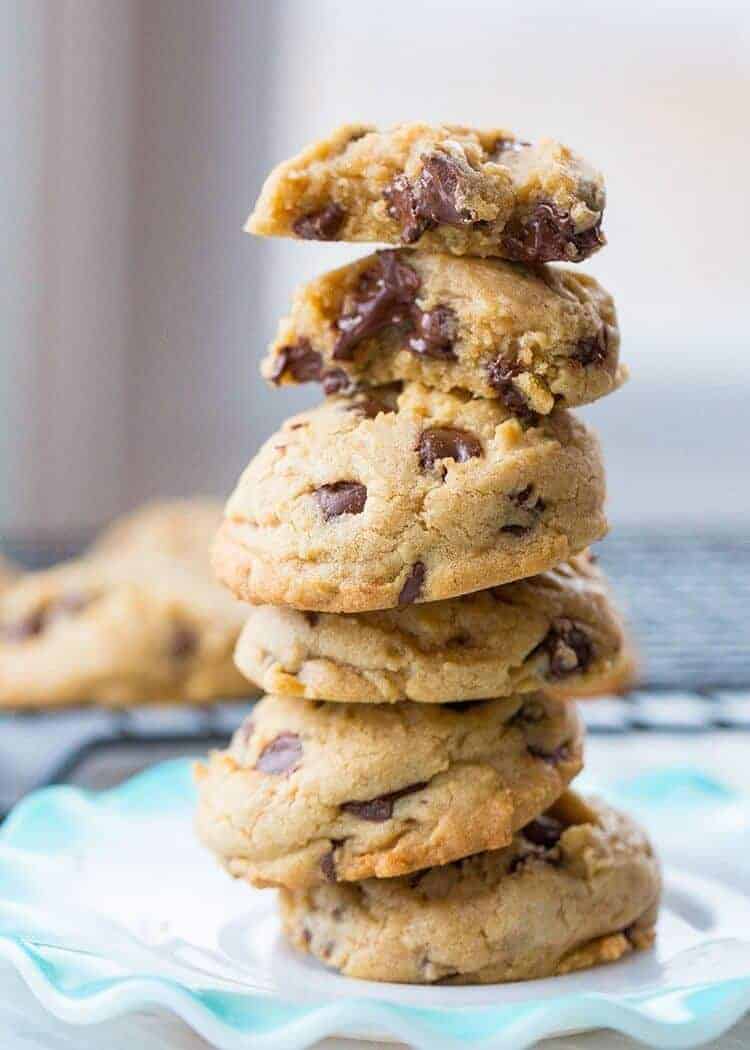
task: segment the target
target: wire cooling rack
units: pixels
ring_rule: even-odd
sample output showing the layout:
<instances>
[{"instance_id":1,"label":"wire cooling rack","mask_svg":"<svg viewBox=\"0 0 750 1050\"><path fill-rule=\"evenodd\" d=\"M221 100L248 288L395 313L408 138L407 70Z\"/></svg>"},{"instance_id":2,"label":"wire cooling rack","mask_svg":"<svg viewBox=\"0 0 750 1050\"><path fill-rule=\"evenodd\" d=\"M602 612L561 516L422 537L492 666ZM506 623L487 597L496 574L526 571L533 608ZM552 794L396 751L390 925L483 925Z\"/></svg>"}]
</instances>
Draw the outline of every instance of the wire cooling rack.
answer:
<instances>
[{"instance_id":1,"label":"wire cooling rack","mask_svg":"<svg viewBox=\"0 0 750 1050\"><path fill-rule=\"evenodd\" d=\"M596 547L634 632L641 656L642 686L629 696L604 698L580 705L591 734L698 733L715 729L750 730L750 540L746 535L698 532L642 532L622 530ZM251 707L239 700L205 707L150 705L119 712L90 707L59 711L0 714L0 816L25 792L45 784L75 782L92 787L109 785L162 758L200 753L224 743ZM43 553L23 551L30 563L39 564L49 560Z\"/></svg>"}]
</instances>

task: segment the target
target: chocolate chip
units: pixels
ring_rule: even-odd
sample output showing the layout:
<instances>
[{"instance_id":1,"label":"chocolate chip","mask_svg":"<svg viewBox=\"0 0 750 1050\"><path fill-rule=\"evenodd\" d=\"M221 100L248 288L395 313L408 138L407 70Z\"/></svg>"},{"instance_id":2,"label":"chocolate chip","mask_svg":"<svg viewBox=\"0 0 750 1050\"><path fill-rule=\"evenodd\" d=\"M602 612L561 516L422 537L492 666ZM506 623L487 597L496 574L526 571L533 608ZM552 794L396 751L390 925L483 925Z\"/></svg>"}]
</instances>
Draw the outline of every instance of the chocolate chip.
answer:
<instances>
[{"instance_id":1,"label":"chocolate chip","mask_svg":"<svg viewBox=\"0 0 750 1050\"><path fill-rule=\"evenodd\" d=\"M418 355L441 360L456 360L457 356L453 347L456 330L456 320L454 310L444 305L438 305L431 310L423 311L415 306L412 311L412 320L414 329L407 339L407 348Z\"/></svg>"},{"instance_id":2,"label":"chocolate chip","mask_svg":"<svg viewBox=\"0 0 750 1050\"><path fill-rule=\"evenodd\" d=\"M606 360L609 350L609 339L607 326L603 324L596 335L579 340L570 356L584 367L594 364L601 364Z\"/></svg>"},{"instance_id":3,"label":"chocolate chip","mask_svg":"<svg viewBox=\"0 0 750 1050\"><path fill-rule=\"evenodd\" d=\"M322 957L328 959L331 955L335 947L335 941L328 941L323 948L321 952Z\"/></svg>"},{"instance_id":4,"label":"chocolate chip","mask_svg":"<svg viewBox=\"0 0 750 1050\"><path fill-rule=\"evenodd\" d=\"M478 700L471 700L447 702L440 705L442 709L447 709L459 714L467 713L486 703L484 699Z\"/></svg>"},{"instance_id":5,"label":"chocolate chip","mask_svg":"<svg viewBox=\"0 0 750 1050\"><path fill-rule=\"evenodd\" d=\"M424 430L421 434L416 449L423 470L431 470L437 461L443 459L452 459L459 463L465 462L471 458L481 457L483 453L482 446L478 438L472 433L463 429L446 427L435 427Z\"/></svg>"},{"instance_id":6,"label":"chocolate chip","mask_svg":"<svg viewBox=\"0 0 750 1050\"><path fill-rule=\"evenodd\" d=\"M199 640L196 631L188 626L184 625L176 625L171 636L169 646L169 657L176 661L186 660L196 652Z\"/></svg>"},{"instance_id":7,"label":"chocolate chip","mask_svg":"<svg viewBox=\"0 0 750 1050\"><path fill-rule=\"evenodd\" d=\"M526 535L531 531L531 526L518 524L508 524L501 526L500 531L514 536L519 537Z\"/></svg>"},{"instance_id":8,"label":"chocolate chip","mask_svg":"<svg viewBox=\"0 0 750 1050\"><path fill-rule=\"evenodd\" d=\"M86 608L94 599L93 595L80 592L69 592L61 595L17 621L0 626L0 638L8 642L18 642L37 637L43 633L54 621L72 616Z\"/></svg>"},{"instance_id":9,"label":"chocolate chip","mask_svg":"<svg viewBox=\"0 0 750 1050\"><path fill-rule=\"evenodd\" d=\"M513 382L513 377L519 374L521 370L517 365L500 355L487 366L487 375L490 386L497 391L499 398L510 412L524 422L531 425L537 421L537 415L530 407L523 393Z\"/></svg>"},{"instance_id":10,"label":"chocolate chip","mask_svg":"<svg viewBox=\"0 0 750 1050\"><path fill-rule=\"evenodd\" d=\"M1 631L2 639L8 642L21 642L39 636L43 631L45 624L45 611L41 609L34 612L19 620L4 624Z\"/></svg>"},{"instance_id":11,"label":"chocolate chip","mask_svg":"<svg viewBox=\"0 0 750 1050\"><path fill-rule=\"evenodd\" d=\"M296 733L286 732L280 734L262 749L254 768L264 773L279 775L292 772L299 764L302 758L303 750L300 738Z\"/></svg>"},{"instance_id":12,"label":"chocolate chip","mask_svg":"<svg viewBox=\"0 0 750 1050\"><path fill-rule=\"evenodd\" d=\"M540 201L525 219L509 224L502 238L502 246L507 258L532 264L563 260L578 261L585 259L605 243L601 228L601 218L591 227L578 233L568 212L561 209L552 201Z\"/></svg>"},{"instance_id":13,"label":"chocolate chip","mask_svg":"<svg viewBox=\"0 0 750 1050\"><path fill-rule=\"evenodd\" d=\"M319 377L321 381L325 394L330 395L345 392L351 389L353 385L351 377L342 369L336 369L326 370Z\"/></svg>"},{"instance_id":14,"label":"chocolate chip","mask_svg":"<svg viewBox=\"0 0 750 1050\"><path fill-rule=\"evenodd\" d=\"M334 883L337 881L335 862L335 853L334 849L332 849L322 857L320 864L322 873L327 881Z\"/></svg>"},{"instance_id":15,"label":"chocolate chip","mask_svg":"<svg viewBox=\"0 0 750 1050\"><path fill-rule=\"evenodd\" d=\"M565 744L556 748L550 753L532 745L527 745L527 751L534 757L546 762L547 764L555 766L570 758L570 749L569 745Z\"/></svg>"},{"instance_id":16,"label":"chocolate chip","mask_svg":"<svg viewBox=\"0 0 750 1050\"><path fill-rule=\"evenodd\" d=\"M304 239L321 240L325 241L334 239L343 225L346 214L343 208L335 202L331 202L320 210L308 213L297 219L293 224L293 230L296 235Z\"/></svg>"},{"instance_id":17,"label":"chocolate chip","mask_svg":"<svg viewBox=\"0 0 750 1050\"><path fill-rule=\"evenodd\" d=\"M315 490L314 495L326 521L347 514L359 514L363 511L367 498L367 487L355 481L340 481L335 483L324 485Z\"/></svg>"},{"instance_id":18,"label":"chocolate chip","mask_svg":"<svg viewBox=\"0 0 750 1050\"><path fill-rule=\"evenodd\" d=\"M531 843L544 849L551 849L556 846L564 830L563 824L555 818L542 814L523 828L522 835Z\"/></svg>"},{"instance_id":19,"label":"chocolate chip","mask_svg":"<svg viewBox=\"0 0 750 1050\"><path fill-rule=\"evenodd\" d=\"M426 786L426 782L417 783L387 794L365 801L352 801L341 804L340 808L344 811L364 820L372 822L382 822L392 818L394 802L403 797L421 790Z\"/></svg>"},{"instance_id":20,"label":"chocolate chip","mask_svg":"<svg viewBox=\"0 0 750 1050\"><path fill-rule=\"evenodd\" d=\"M306 946L310 945L312 938L311 931L306 927L302 928L301 938L303 942Z\"/></svg>"},{"instance_id":21,"label":"chocolate chip","mask_svg":"<svg viewBox=\"0 0 750 1050\"><path fill-rule=\"evenodd\" d=\"M398 605L405 605L413 603L419 596L421 592L426 573L426 567L421 561L417 561L412 567L401 589L398 600Z\"/></svg>"},{"instance_id":22,"label":"chocolate chip","mask_svg":"<svg viewBox=\"0 0 750 1050\"><path fill-rule=\"evenodd\" d=\"M459 203L462 178L462 171L458 162L446 153L433 153L422 158L422 171L412 184L403 174L396 176L384 193L388 208L389 215L397 221L401 227L402 240L408 244L415 243L425 231L441 224L461 226L473 223L477 218L476 213Z\"/></svg>"},{"instance_id":23,"label":"chocolate chip","mask_svg":"<svg viewBox=\"0 0 750 1050\"><path fill-rule=\"evenodd\" d=\"M347 360L352 358L354 349L360 341L375 334L385 327L396 325L412 326L410 311L420 287L420 278L414 269L403 262L394 251L378 251L376 255L376 262L361 275L358 293L354 296L352 309L337 320L335 326L339 333L333 352L334 359Z\"/></svg>"},{"instance_id":24,"label":"chocolate chip","mask_svg":"<svg viewBox=\"0 0 750 1050\"><path fill-rule=\"evenodd\" d=\"M534 486L530 484L516 493L511 493L507 496L515 505L522 509L530 511L542 512L546 506L543 500L535 494Z\"/></svg>"},{"instance_id":25,"label":"chocolate chip","mask_svg":"<svg viewBox=\"0 0 750 1050\"><path fill-rule=\"evenodd\" d=\"M278 385L286 373L295 381L300 383L321 380L322 359L320 353L314 350L308 340L302 339L297 344L293 344L282 347L276 354L273 370L270 377L272 382Z\"/></svg>"},{"instance_id":26,"label":"chocolate chip","mask_svg":"<svg viewBox=\"0 0 750 1050\"><path fill-rule=\"evenodd\" d=\"M347 411L357 412L367 419L373 419L382 413L391 413L397 410L394 405L393 408L383 400L374 396L366 396L357 400L347 407Z\"/></svg>"},{"instance_id":27,"label":"chocolate chip","mask_svg":"<svg viewBox=\"0 0 750 1050\"><path fill-rule=\"evenodd\" d=\"M316 626L319 621L319 613L312 611L304 611L303 615L308 624L312 627Z\"/></svg>"},{"instance_id":28,"label":"chocolate chip","mask_svg":"<svg viewBox=\"0 0 750 1050\"><path fill-rule=\"evenodd\" d=\"M344 913L344 909L340 906L335 906L332 910L331 914L331 918L336 921L340 921L343 917Z\"/></svg>"},{"instance_id":29,"label":"chocolate chip","mask_svg":"<svg viewBox=\"0 0 750 1050\"><path fill-rule=\"evenodd\" d=\"M540 652L547 652L549 659L548 678L559 679L575 672L585 672L591 664L594 654L590 637L585 630L567 618L560 618L553 623L546 636L530 655L533 656Z\"/></svg>"}]
</instances>

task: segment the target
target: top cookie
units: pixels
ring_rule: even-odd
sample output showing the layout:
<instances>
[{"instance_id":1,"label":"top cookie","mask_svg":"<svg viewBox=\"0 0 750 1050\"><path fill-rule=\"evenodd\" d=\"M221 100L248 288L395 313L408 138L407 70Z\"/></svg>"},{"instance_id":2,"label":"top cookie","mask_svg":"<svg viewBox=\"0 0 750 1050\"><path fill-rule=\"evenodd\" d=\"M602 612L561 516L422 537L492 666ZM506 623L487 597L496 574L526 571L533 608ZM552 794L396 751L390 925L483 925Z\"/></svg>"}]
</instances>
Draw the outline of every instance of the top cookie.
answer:
<instances>
[{"instance_id":1,"label":"top cookie","mask_svg":"<svg viewBox=\"0 0 750 1050\"><path fill-rule=\"evenodd\" d=\"M314 143L297 156L277 166L266 181L245 230L265 236L294 236L305 239L417 245L422 249L480 256L494 256L534 264L555 261L581 262L606 243L601 227L606 195L602 176L566 146L545 138L533 145L500 128L481 131L461 126L412 123L381 131L370 125L358 124L341 127L328 138Z\"/></svg>"}]
</instances>

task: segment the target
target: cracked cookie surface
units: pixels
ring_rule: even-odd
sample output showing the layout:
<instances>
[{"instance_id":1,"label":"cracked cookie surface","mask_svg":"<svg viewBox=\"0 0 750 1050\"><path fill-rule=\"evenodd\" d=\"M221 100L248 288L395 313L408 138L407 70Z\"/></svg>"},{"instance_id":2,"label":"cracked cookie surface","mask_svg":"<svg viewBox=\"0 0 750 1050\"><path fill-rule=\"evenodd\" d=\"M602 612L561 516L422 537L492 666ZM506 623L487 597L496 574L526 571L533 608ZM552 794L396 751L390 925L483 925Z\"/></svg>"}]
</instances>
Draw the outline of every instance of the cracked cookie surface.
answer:
<instances>
[{"instance_id":1,"label":"cracked cookie surface","mask_svg":"<svg viewBox=\"0 0 750 1050\"><path fill-rule=\"evenodd\" d=\"M289 420L267 441L245 471L227 505L225 519L214 546L214 564L220 578L243 600L324 611L357 612L442 599L537 574L572 556L605 534L603 469L597 439L567 411L558 409L530 425L513 416L500 402L442 393L412 382L400 392L379 388L364 397L335 397Z\"/></svg>"},{"instance_id":2,"label":"cracked cookie surface","mask_svg":"<svg viewBox=\"0 0 750 1050\"><path fill-rule=\"evenodd\" d=\"M116 706L153 700L196 701L252 694L253 690L234 665L232 656L246 610L209 576L207 553L203 553L201 570L170 557L140 552L129 556L112 554L69 562L42 572L29 573L0 595L0 707L43 707L94 701Z\"/></svg>"},{"instance_id":3,"label":"cracked cookie surface","mask_svg":"<svg viewBox=\"0 0 750 1050\"><path fill-rule=\"evenodd\" d=\"M605 201L604 179L584 159L564 145L546 138L532 144L503 129L476 130L462 126L408 123L382 131L364 123L345 126L276 167L266 181L246 227L248 232L269 236L414 245L425 251L446 251L456 255L495 256L535 264L559 260L579 263L606 243L601 227Z\"/></svg>"},{"instance_id":4,"label":"cracked cookie surface","mask_svg":"<svg viewBox=\"0 0 750 1050\"><path fill-rule=\"evenodd\" d=\"M661 884L659 864L643 831L626 816L596 800L585 800L568 791L547 813L524 828L506 848L398 879L370 879L357 884L320 885L306 890L281 890L280 899L283 928L292 945L348 976L368 980L427 984L497 983L547 977L611 962L633 950L649 948L653 942Z\"/></svg>"},{"instance_id":5,"label":"cracked cookie surface","mask_svg":"<svg viewBox=\"0 0 750 1050\"><path fill-rule=\"evenodd\" d=\"M262 374L275 385L316 380L330 393L412 379L444 391L460 389L482 397L497 398L517 415L548 414L557 403L570 407L594 401L616 389L627 376L619 361L619 334L613 300L594 279L582 273L548 267L532 268L495 259L460 258L402 250L382 251L318 277L297 290L290 317L284 319L262 367Z\"/></svg>"},{"instance_id":6,"label":"cracked cookie surface","mask_svg":"<svg viewBox=\"0 0 750 1050\"><path fill-rule=\"evenodd\" d=\"M437 707L409 703L359 706L267 697L259 703L226 752L214 752L206 765L197 767L199 797L196 823L200 837L231 873L258 886L281 885L297 889L320 882L398 875L509 843L514 831L551 805L582 766L583 729L573 704L534 695Z\"/></svg>"},{"instance_id":7,"label":"cracked cookie surface","mask_svg":"<svg viewBox=\"0 0 750 1050\"><path fill-rule=\"evenodd\" d=\"M270 694L345 702L392 702L404 700L438 703L503 696L542 689L561 689L573 696L607 689L625 642L621 621L613 606L605 578L586 552L539 576L443 601L359 614L321 614L271 606L251 606L236 650L235 661L245 675Z\"/></svg>"}]
</instances>

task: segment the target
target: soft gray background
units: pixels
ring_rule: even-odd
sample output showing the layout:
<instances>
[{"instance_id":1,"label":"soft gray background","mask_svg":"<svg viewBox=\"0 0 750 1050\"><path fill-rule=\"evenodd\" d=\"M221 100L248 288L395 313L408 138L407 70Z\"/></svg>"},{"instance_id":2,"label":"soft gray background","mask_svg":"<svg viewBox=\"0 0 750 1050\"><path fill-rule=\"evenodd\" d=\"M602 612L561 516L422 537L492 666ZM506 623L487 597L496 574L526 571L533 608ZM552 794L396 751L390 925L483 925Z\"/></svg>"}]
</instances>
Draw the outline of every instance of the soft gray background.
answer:
<instances>
[{"instance_id":1,"label":"soft gray background","mask_svg":"<svg viewBox=\"0 0 750 1050\"><path fill-rule=\"evenodd\" d=\"M359 3L335 0L8 0L0 6L0 121L4 175L0 209L0 240L5 250L0 308L4 334L0 368L0 534L76 533L147 497L194 491L225 493L259 442L286 413L318 397L314 390L270 394L257 378L256 363L296 282L364 248L252 240L240 231L268 167L341 121L420 118L509 125L528 137L552 133L590 155L608 174L608 248L587 265L617 295L632 382L624 391L586 411L601 432L608 456L613 523L673 522L727 525L750 521L745 405L750 387L746 323L750 210L747 203L750 18L746 5L730 0L691 5L626 2L565 4L532 0L522 6L488 0Z\"/></svg>"}]
</instances>

